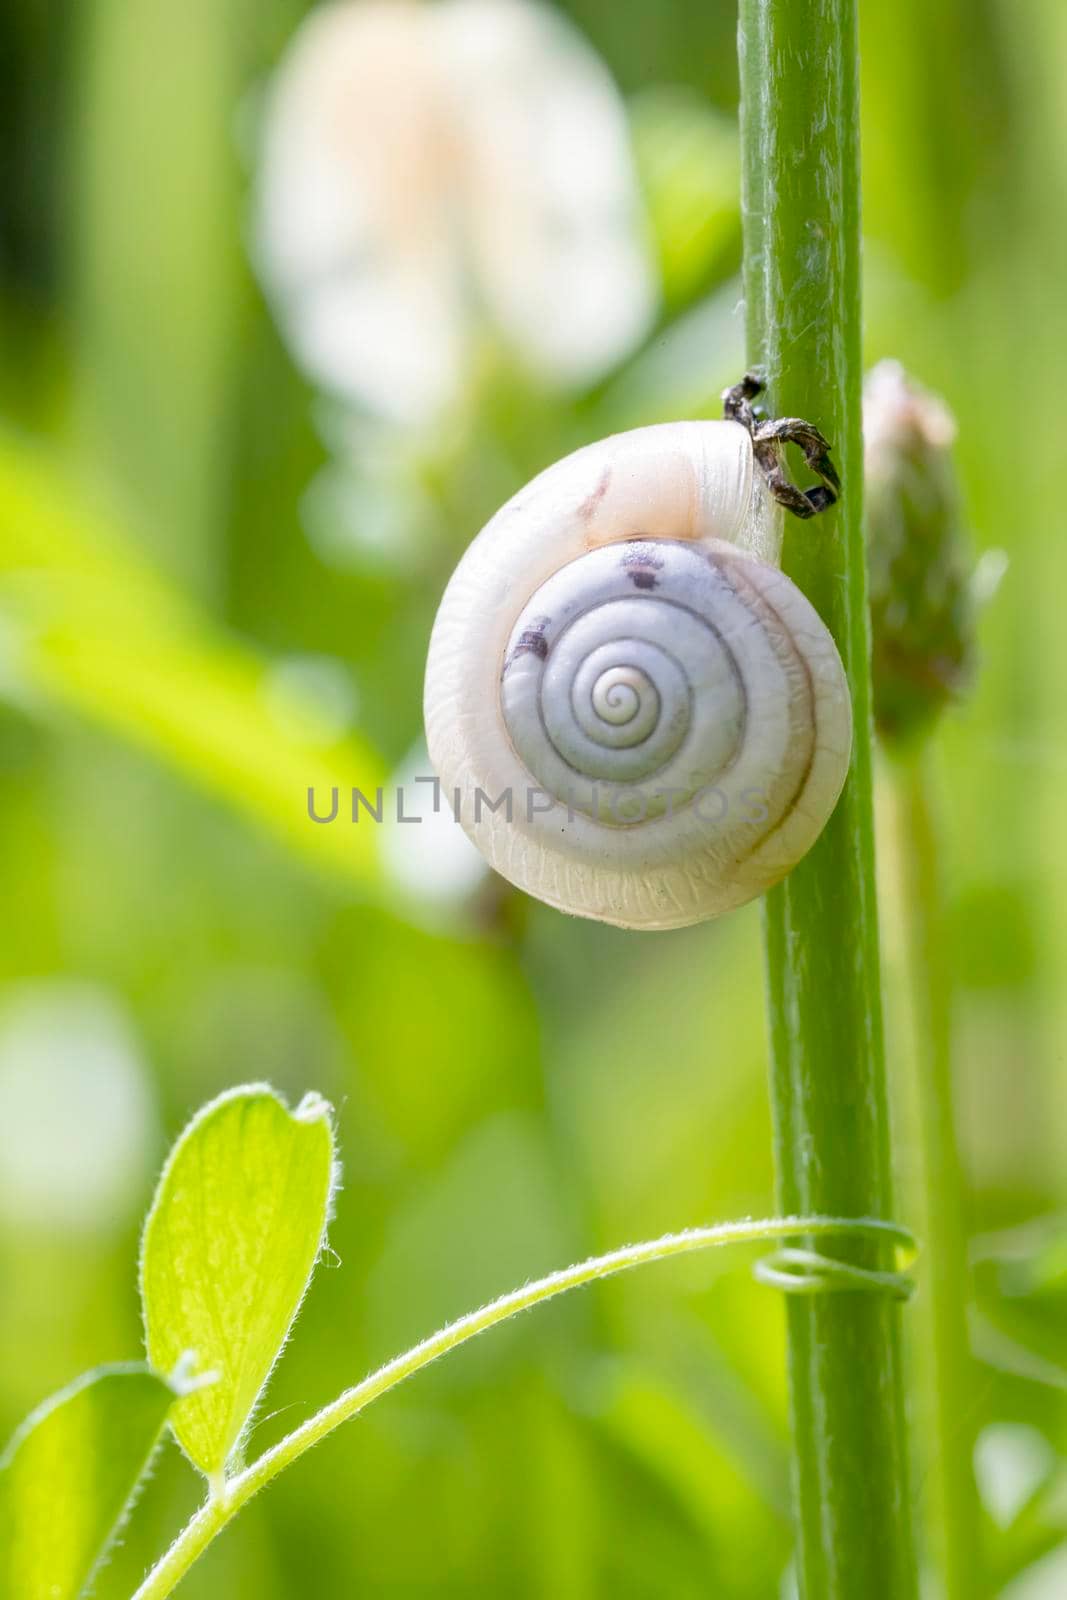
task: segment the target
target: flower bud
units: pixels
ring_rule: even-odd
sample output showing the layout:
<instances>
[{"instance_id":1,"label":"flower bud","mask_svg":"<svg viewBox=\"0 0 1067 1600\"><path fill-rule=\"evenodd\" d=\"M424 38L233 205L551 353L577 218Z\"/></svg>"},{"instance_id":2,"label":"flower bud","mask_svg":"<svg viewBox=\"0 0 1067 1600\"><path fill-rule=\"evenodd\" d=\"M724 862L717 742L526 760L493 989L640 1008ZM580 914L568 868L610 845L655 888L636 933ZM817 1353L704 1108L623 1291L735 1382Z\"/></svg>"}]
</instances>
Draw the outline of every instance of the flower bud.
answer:
<instances>
[{"instance_id":1,"label":"flower bud","mask_svg":"<svg viewBox=\"0 0 1067 1600\"><path fill-rule=\"evenodd\" d=\"M958 488L951 455L957 427L944 402L914 384L897 362L883 360L867 377L864 392L865 458L874 718L878 733L888 741L905 741L926 730L946 704L960 696L971 677L974 649L974 598Z\"/></svg>"}]
</instances>

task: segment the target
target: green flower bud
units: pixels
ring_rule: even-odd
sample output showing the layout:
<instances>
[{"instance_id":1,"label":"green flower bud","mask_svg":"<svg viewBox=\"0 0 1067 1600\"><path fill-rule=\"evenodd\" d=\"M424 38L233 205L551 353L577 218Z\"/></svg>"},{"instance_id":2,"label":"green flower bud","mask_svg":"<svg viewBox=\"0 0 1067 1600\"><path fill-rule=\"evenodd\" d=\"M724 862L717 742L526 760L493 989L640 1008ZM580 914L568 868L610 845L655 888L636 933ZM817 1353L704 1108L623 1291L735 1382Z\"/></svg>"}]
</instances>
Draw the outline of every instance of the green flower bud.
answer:
<instances>
[{"instance_id":1,"label":"green flower bud","mask_svg":"<svg viewBox=\"0 0 1067 1600\"><path fill-rule=\"evenodd\" d=\"M951 454L957 426L943 401L914 384L897 362L883 361L867 377L864 393L865 457L874 716L877 730L887 741L904 742L927 730L946 704L959 697L969 682L973 667L975 609L969 553L963 529L960 500Z\"/></svg>"}]
</instances>

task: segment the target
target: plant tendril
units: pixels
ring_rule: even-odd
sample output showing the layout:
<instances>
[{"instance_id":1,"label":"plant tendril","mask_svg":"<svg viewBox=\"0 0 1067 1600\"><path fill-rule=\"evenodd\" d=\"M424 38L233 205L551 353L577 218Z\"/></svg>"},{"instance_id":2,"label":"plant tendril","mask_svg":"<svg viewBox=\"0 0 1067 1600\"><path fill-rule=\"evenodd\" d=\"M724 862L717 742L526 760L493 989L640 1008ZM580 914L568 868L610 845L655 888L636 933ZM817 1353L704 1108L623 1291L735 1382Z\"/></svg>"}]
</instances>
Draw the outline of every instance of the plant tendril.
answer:
<instances>
[{"instance_id":1,"label":"plant tendril","mask_svg":"<svg viewBox=\"0 0 1067 1600\"><path fill-rule=\"evenodd\" d=\"M328 1434L416 1372L489 1328L564 1292L646 1263L726 1245L775 1239L787 1242L755 1269L758 1280L793 1294L857 1291L890 1293L905 1298L911 1286L903 1271L878 1271L827 1256L811 1248L788 1244L789 1239L826 1237L890 1245L909 1262L917 1250L912 1234L898 1224L880 1219L821 1216L791 1216L764 1220L752 1219L690 1229L619 1249L563 1269L521 1287L447 1325L344 1392L241 1471L226 1480L193 1517L137 1590L133 1600L162 1600L171 1593L205 1549L255 1494Z\"/></svg>"},{"instance_id":2,"label":"plant tendril","mask_svg":"<svg viewBox=\"0 0 1067 1600\"><path fill-rule=\"evenodd\" d=\"M881 1270L842 1260L809 1248L785 1245L755 1264L753 1272L757 1281L791 1295L852 1292L883 1293L900 1300L909 1300L916 1286L908 1270L917 1252L916 1242L910 1231L898 1224L867 1219L842 1228L842 1236L869 1238L876 1234L888 1240L905 1259L905 1266L898 1270Z\"/></svg>"}]
</instances>

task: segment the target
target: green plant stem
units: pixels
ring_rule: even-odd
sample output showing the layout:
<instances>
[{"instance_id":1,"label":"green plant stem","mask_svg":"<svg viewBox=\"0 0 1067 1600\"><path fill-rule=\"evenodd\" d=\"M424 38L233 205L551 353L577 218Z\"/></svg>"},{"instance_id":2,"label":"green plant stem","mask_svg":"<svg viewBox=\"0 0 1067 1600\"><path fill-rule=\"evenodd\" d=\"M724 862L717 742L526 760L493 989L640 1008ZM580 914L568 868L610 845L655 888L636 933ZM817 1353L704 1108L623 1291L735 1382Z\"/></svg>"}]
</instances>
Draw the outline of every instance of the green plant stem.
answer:
<instances>
[{"instance_id":1,"label":"green plant stem","mask_svg":"<svg viewBox=\"0 0 1067 1600\"><path fill-rule=\"evenodd\" d=\"M936 1506L934 1524L946 1600L981 1600L988 1590L984 1559L982 1522L973 1465L976 1422L975 1370L968 1330L968 1309L973 1299L968 1261L964 1179L958 1147L952 1075L951 985L939 858L939 831L932 799L928 752L923 748L902 754L894 763L898 841L912 998L918 1117L923 1153L923 1226L926 1245L920 1314L925 1324L934 1437L930 1474Z\"/></svg>"},{"instance_id":2,"label":"green plant stem","mask_svg":"<svg viewBox=\"0 0 1067 1600\"><path fill-rule=\"evenodd\" d=\"M852 690L855 728L852 770L841 801L817 845L766 901L765 922L771 1042L771 1089L779 1196L783 1211L891 1215L892 1197L873 860L867 601L862 516L858 71L855 0L740 0L745 286L750 364L766 376L771 414L800 416L820 427L831 441L845 489L839 506L813 523L788 523L782 567L811 599L838 642ZM888 1297L838 1295L788 1302L791 1407L795 1449L798 1582L804 1600L912 1600L916 1593L897 1307ZM877 1247L853 1241L838 1246L843 1257L862 1265L878 1264Z\"/></svg>"},{"instance_id":3,"label":"green plant stem","mask_svg":"<svg viewBox=\"0 0 1067 1600\"><path fill-rule=\"evenodd\" d=\"M409 1377L453 1349L512 1316L564 1292L645 1263L730 1244L784 1239L801 1234L813 1237L841 1235L885 1239L889 1247L910 1253L907 1234L877 1219L792 1216L778 1219L734 1222L667 1235L582 1262L535 1281L450 1324L349 1389L238 1474L219 1485L138 1588L133 1600L162 1600L171 1593L206 1548L257 1492L328 1434ZM830 1294L829 1299L867 1299L868 1294Z\"/></svg>"}]
</instances>

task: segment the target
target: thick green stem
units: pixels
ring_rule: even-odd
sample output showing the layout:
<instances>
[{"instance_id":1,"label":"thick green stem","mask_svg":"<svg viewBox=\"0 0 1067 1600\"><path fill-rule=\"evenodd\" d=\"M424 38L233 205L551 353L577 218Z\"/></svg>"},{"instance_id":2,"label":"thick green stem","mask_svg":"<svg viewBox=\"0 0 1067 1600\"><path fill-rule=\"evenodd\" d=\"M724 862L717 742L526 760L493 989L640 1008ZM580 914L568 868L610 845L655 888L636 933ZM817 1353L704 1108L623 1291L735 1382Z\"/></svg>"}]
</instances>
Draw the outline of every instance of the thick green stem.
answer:
<instances>
[{"instance_id":1,"label":"thick green stem","mask_svg":"<svg viewBox=\"0 0 1067 1600\"><path fill-rule=\"evenodd\" d=\"M952 1074L951 980L944 920L937 823L931 798L927 753L919 750L901 757L895 767L898 838L913 1006L918 1118L923 1146L924 1238L921 1314L924 1318L934 1439L929 1472L934 1506L933 1523L946 1600L980 1600L989 1590L984 1571L982 1522L973 1465L976 1426L975 1373L966 1318L971 1298L963 1176L957 1141Z\"/></svg>"},{"instance_id":2,"label":"thick green stem","mask_svg":"<svg viewBox=\"0 0 1067 1600\"><path fill-rule=\"evenodd\" d=\"M855 727L853 768L837 810L815 848L767 899L765 919L772 1057L771 1084L779 1193L784 1210L891 1215L892 1202L873 861L869 711L869 650L862 512L858 76L855 0L740 0L746 302L750 363L768 379L771 414L802 416L830 438L845 489L839 506L813 523L789 522L782 566L814 603L837 641L852 687ZM912 1600L917 1588L907 1473L898 1307L886 1297L838 1295L788 1302L792 1420L795 1440L798 1577L803 1600ZM852 1242L839 1253L862 1265L878 1264L877 1249Z\"/></svg>"}]
</instances>

